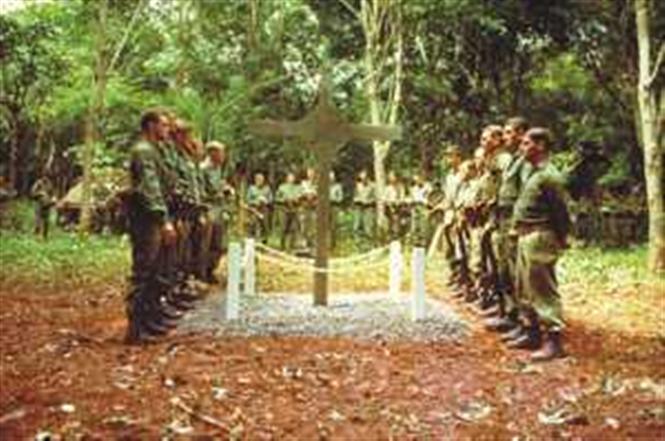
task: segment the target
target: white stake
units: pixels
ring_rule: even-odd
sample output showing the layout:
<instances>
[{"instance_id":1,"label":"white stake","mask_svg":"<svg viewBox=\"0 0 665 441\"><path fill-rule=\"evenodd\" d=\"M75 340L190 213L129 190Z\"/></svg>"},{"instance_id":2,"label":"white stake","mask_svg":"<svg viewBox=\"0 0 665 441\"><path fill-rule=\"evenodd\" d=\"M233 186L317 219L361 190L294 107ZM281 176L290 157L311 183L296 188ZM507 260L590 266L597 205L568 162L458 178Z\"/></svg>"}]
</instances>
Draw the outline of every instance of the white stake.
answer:
<instances>
[{"instance_id":1,"label":"white stake","mask_svg":"<svg viewBox=\"0 0 665 441\"><path fill-rule=\"evenodd\" d=\"M224 305L225 320L233 320L239 318L239 298L241 271L241 245L237 242L230 242L228 250L228 275L227 290Z\"/></svg>"},{"instance_id":2,"label":"white stake","mask_svg":"<svg viewBox=\"0 0 665 441\"><path fill-rule=\"evenodd\" d=\"M254 295L255 293L256 268L255 267L255 239L251 238L247 238L245 242L245 253L244 260L245 264L244 283L244 295Z\"/></svg>"},{"instance_id":3,"label":"white stake","mask_svg":"<svg viewBox=\"0 0 665 441\"><path fill-rule=\"evenodd\" d=\"M412 265L412 317L413 321L425 319L425 248L421 247L413 248Z\"/></svg>"},{"instance_id":4,"label":"white stake","mask_svg":"<svg viewBox=\"0 0 665 441\"><path fill-rule=\"evenodd\" d=\"M403 262L401 250L401 246L400 241L396 240L391 242L390 246L389 263L389 292L390 296L398 296L401 290L402 270Z\"/></svg>"}]
</instances>

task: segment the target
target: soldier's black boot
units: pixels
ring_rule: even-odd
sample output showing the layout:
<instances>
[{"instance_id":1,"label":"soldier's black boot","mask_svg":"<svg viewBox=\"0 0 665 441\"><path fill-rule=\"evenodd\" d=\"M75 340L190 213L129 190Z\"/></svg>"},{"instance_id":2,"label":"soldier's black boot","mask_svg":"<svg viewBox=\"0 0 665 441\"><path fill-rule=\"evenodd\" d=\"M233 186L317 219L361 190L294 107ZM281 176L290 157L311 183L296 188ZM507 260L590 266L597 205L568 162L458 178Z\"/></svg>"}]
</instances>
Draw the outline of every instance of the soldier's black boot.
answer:
<instances>
[{"instance_id":1,"label":"soldier's black boot","mask_svg":"<svg viewBox=\"0 0 665 441\"><path fill-rule=\"evenodd\" d=\"M537 315L534 313L530 313L528 319L529 323L527 328L519 335L514 339L507 342L506 346L512 349L521 349L534 350L539 348L542 343L542 335L540 329L540 324Z\"/></svg>"},{"instance_id":2,"label":"soldier's black boot","mask_svg":"<svg viewBox=\"0 0 665 441\"><path fill-rule=\"evenodd\" d=\"M139 293L133 293L128 300L127 312L128 324L125 340L125 344L142 344L155 342L157 333L148 326L149 317L150 313L149 309Z\"/></svg>"},{"instance_id":3,"label":"soldier's black boot","mask_svg":"<svg viewBox=\"0 0 665 441\"><path fill-rule=\"evenodd\" d=\"M485 328L491 331L503 333L513 329L519 325L518 315L517 311L513 311L501 316L488 319L485 322Z\"/></svg>"},{"instance_id":4,"label":"soldier's black boot","mask_svg":"<svg viewBox=\"0 0 665 441\"><path fill-rule=\"evenodd\" d=\"M561 337L561 333L558 331L550 331L546 333L543 345L541 349L531 354L531 360L535 362L544 362L559 358L565 357L565 353L562 346Z\"/></svg>"},{"instance_id":5,"label":"soldier's black boot","mask_svg":"<svg viewBox=\"0 0 665 441\"><path fill-rule=\"evenodd\" d=\"M500 338L504 342L508 342L516 339L520 337L526 332L524 328L520 325L502 334Z\"/></svg>"}]
</instances>

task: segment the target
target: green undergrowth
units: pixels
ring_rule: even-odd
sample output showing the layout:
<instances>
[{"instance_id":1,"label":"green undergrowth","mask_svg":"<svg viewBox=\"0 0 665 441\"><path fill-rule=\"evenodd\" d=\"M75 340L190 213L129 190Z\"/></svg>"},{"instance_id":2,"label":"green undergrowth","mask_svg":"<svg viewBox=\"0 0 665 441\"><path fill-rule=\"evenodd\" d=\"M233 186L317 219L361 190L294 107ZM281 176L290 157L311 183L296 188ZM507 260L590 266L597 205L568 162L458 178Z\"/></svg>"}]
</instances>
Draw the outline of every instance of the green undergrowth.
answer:
<instances>
[{"instance_id":1,"label":"green undergrowth","mask_svg":"<svg viewBox=\"0 0 665 441\"><path fill-rule=\"evenodd\" d=\"M91 236L83 237L76 234L55 230L53 235L46 241L34 235L16 232L0 231L0 287L5 289L15 286L71 288L107 283L121 283L128 275L130 258L129 253L129 246L125 238L117 236Z\"/></svg>"},{"instance_id":2,"label":"green undergrowth","mask_svg":"<svg viewBox=\"0 0 665 441\"><path fill-rule=\"evenodd\" d=\"M129 273L130 255L126 237L116 236L92 236L84 237L55 229L53 235L46 241L31 234L4 230L0 230L0 286L7 287L15 284L41 286L79 287L98 283L122 283ZM650 275L645 266L647 250L644 245L623 249L605 249L597 247L573 247L566 251L557 270L562 286L577 290L609 290L630 286L648 285L653 286L663 282L662 276ZM364 271L352 265L349 274L335 274L331 276L332 289L342 291L361 291L388 290L388 261L386 252L380 259L386 264ZM309 291L312 279L311 273L282 267L268 262L259 262L259 287L266 291ZM427 285L436 291L443 289L445 266L441 253L437 253L427 264ZM408 291L410 286L410 247L406 245L405 250L402 290ZM345 240L333 255L351 255L367 251L367 247L357 247Z\"/></svg>"}]
</instances>

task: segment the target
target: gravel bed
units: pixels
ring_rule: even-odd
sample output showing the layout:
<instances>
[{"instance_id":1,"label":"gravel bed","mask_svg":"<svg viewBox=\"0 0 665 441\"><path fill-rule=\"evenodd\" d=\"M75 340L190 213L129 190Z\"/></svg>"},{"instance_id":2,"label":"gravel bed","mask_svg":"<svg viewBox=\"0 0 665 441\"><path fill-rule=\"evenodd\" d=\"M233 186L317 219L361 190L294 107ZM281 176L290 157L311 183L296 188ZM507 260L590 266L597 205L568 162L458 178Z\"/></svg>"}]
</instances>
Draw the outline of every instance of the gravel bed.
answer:
<instances>
[{"instance_id":1,"label":"gravel bed","mask_svg":"<svg viewBox=\"0 0 665 441\"><path fill-rule=\"evenodd\" d=\"M224 321L224 304L222 295L213 295L201 303L185 317L179 327L180 332L214 331L216 335L250 336L301 336L324 337L348 337L365 340L430 342L460 340L469 332L465 322L443 303L432 299L426 299L426 318L417 322L411 319L411 301L409 296L392 297L382 293L360 294L330 294L328 307L313 307L311 295L270 293L265 295L247 296L241 295L239 320Z\"/></svg>"}]
</instances>

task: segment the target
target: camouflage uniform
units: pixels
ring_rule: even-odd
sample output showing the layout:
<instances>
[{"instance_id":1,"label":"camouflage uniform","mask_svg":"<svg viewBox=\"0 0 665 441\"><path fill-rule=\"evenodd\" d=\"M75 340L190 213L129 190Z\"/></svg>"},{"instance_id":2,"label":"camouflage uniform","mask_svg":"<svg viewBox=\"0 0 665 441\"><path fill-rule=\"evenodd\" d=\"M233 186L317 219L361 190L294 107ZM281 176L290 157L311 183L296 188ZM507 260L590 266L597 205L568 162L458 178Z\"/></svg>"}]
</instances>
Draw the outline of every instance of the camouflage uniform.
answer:
<instances>
[{"instance_id":1,"label":"camouflage uniform","mask_svg":"<svg viewBox=\"0 0 665 441\"><path fill-rule=\"evenodd\" d=\"M275 200L279 207L282 228L280 242L282 249L291 249L296 245L300 232L300 220L298 214L298 202L300 198L300 187L297 183L283 182L277 189Z\"/></svg>"},{"instance_id":2,"label":"camouflage uniform","mask_svg":"<svg viewBox=\"0 0 665 441\"><path fill-rule=\"evenodd\" d=\"M516 291L518 300L522 308L535 311L545 329L551 332L558 332L564 327L561 300L557 287L555 272L555 265L562 252L570 227L570 220L566 204L563 178L552 164L544 163L533 170L515 204L514 213L514 225L519 235L518 249Z\"/></svg>"},{"instance_id":3,"label":"camouflage uniform","mask_svg":"<svg viewBox=\"0 0 665 441\"><path fill-rule=\"evenodd\" d=\"M419 246L426 246L427 238L427 208L428 196L431 189L427 182L412 185L409 192L409 198L412 208L411 231L411 235L413 243Z\"/></svg>"},{"instance_id":4,"label":"camouflage uniform","mask_svg":"<svg viewBox=\"0 0 665 441\"><path fill-rule=\"evenodd\" d=\"M456 268L456 263L455 254L456 244L455 225L456 221L455 202L457 200L461 182L460 174L450 170L450 173L446 176L444 186L444 202L443 207L444 211L443 224L444 231L443 232L447 246L446 255L446 260L448 261L449 269L454 276Z\"/></svg>"},{"instance_id":5,"label":"camouflage uniform","mask_svg":"<svg viewBox=\"0 0 665 441\"><path fill-rule=\"evenodd\" d=\"M257 211L251 215L250 228L250 235L264 242L268 241L269 229L268 219L270 207L272 203L272 196L271 191L268 185L264 184L260 186L253 184L247 189L247 205Z\"/></svg>"},{"instance_id":6,"label":"camouflage uniform","mask_svg":"<svg viewBox=\"0 0 665 441\"><path fill-rule=\"evenodd\" d=\"M358 237L363 237L370 241L374 239L374 215L376 199L375 187L373 183L369 181L357 181L353 200L354 206L354 234Z\"/></svg>"},{"instance_id":7,"label":"camouflage uniform","mask_svg":"<svg viewBox=\"0 0 665 441\"><path fill-rule=\"evenodd\" d=\"M31 189L31 196L36 200L35 223L35 227L34 231L36 235L41 235L44 239L48 238L51 212L53 206L55 205L54 190L50 180L46 177L43 177L35 182Z\"/></svg>"},{"instance_id":8,"label":"camouflage uniform","mask_svg":"<svg viewBox=\"0 0 665 441\"><path fill-rule=\"evenodd\" d=\"M496 230L492 237L492 245L497 261L497 289L503 312L514 317L517 313L515 297L515 268L517 256L517 240L511 233L513 207L521 191L523 179L530 171L532 167L522 156L516 153L508 154L512 155L503 162L501 183L498 190L495 214Z\"/></svg>"},{"instance_id":9,"label":"camouflage uniform","mask_svg":"<svg viewBox=\"0 0 665 441\"><path fill-rule=\"evenodd\" d=\"M181 150L171 149L173 153L169 154L170 167L175 177L174 190L174 211L177 221L178 240L176 253L179 270L184 273L185 277L192 275L204 279L205 261L204 241L207 224L205 217L205 207L202 200L202 185L200 172L197 163L187 154Z\"/></svg>"},{"instance_id":10,"label":"camouflage uniform","mask_svg":"<svg viewBox=\"0 0 665 441\"><path fill-rule=\"evenodd\" d=\"M224 207L225 197L224 193L225 181L224 170L222 165L215 165L209 158L201 165L201 173L203 185L203 200L207 208L207 226L203 246L205 252L206 250L204 275L206 281L214 281L214 277L213 273L216 268L223 253L223 247L224 235L227 234L224 228Z\"/></svg>"},{"instance_id":11,"label":"camouflage uniform","mask_svg":"<svg viewBox=\"0 0 665 441\"><path fill-rule=\"evenodd\" d=\"M401 229L401 207L405 202L405 197L403 188L398 185L398 183L389 183L385 188L383 199L387 221L388 221L388 231L390 239L394 240L400 237Z\"/></svg>"},{"instance_id":12,"label":"camouflage uniform","mask_svg":"<svg viewBox=\"0 0 665 441\"><path fill-rule=\"evenodd\" d=\"M165 180L166 170L157 147L146 140L136 142L131 151L130 173L131 185L131 195L128 201L129 234L132 247L132 266L131 287L127 300L127 313L129 324L127 337L129 341L138 341L148 333L153 333L157 331L154 327L159 319L161 296L166 290L164 269L162 265L165 248L162 238L161 229L165 222L169 220L165 189Z\"/></svg>"}]
</instances>

